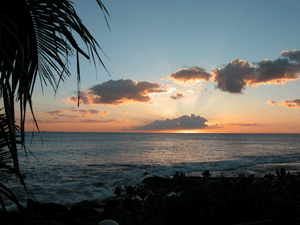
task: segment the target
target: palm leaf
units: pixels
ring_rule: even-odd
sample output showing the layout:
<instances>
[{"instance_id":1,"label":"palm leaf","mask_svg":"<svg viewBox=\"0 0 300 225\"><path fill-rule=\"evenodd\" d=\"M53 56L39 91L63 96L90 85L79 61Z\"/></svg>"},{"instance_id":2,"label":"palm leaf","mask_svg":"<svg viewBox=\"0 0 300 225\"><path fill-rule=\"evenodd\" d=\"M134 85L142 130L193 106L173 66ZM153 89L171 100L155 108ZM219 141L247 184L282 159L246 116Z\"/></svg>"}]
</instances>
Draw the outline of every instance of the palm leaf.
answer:
<instances>
[{"instance_id":1,"label":"palm leaf","mask_svg":"<svg viewBox=\"0 0 300 225\"><path fill-rule=\"evenodd\" d=\"M98 59L107 72L107 70L97 51L99 50L103 52L97 42L83 24L81 20L76 13L71 2L67 0L28 0L24 1L16 0L0 1L0 71L1 75L0 82L0 97L3 101L5 114L1 114L0 119L5 122L1 125L0 146L0 180L2 173L3 178L8 173L14 173L19 179L22 185L26 188L19 166L17 145L21 144L22 149L26 152L25 141L25 118L27 105L29 107L37 128L40 131L33 112L32 101L32 96L37 76L40 78L42 87L49 84L57 91L60 81L65 81L71 74L69 70L69 56L74 56L76 53L77 65L78 97L78 106L80 97L80 75L79 54L83 55L88 61L92 59L96 67L95 59ZM20 111L19 125L20 137L17 137L17 131L15 113L15 104L18 100ZM83 50L77 43L73 35L75 32L82 40L87 50ZM96 0L104 15L107 24L109 28L106 15L109 16L108 12L100 0ZM9 195L14 199L9 192L5 191L5 187L0 182L0 194ZM11 165L8 163L11 159Z\"/></svg>"},{"instance_id":2,"label":"palm leaf","mask_svg":"<svg viewBox=\"0 0 300 225\"><path fill-rule=\"evenodd\" d=\"M11 175L15 175L21 179L22 180L23 178L18 167L17 168L13 165L12 158L12 151L17 144L22 144L20 140L16 139L19 137L12 138L10 137L11 133L9 129L9 121L5 114L0 114L0 179L1 181L5 181L11 178ZM2 201L2 199L1 194L2 194L12 201L18 206L20 210L24 210L23 208L18 202L16 198L12 192L1 182L0 183L0 195L2 208L5 210L5 207ZM15 125L15 131L19 131L19 127ZM24 186L26 191L27 191L26 186ZM1 108L0 111L3 111L3 107L2 109Z\"/></svg>"}]
</instances>

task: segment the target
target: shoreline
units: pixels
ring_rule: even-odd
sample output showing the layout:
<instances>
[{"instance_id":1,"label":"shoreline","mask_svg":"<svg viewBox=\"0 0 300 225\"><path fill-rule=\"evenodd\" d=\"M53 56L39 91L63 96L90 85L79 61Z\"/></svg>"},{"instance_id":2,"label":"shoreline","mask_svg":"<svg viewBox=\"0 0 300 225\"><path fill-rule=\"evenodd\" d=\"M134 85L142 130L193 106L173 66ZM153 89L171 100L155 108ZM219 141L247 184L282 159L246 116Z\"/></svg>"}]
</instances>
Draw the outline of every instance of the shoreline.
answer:
<instances>
[{"instance_id":1,"label":"shoreline","mask_svg":"<svg viewBox=\"0 0 300 225\"><path fill-rule=\"evenodd\" d=\"M189 218L202 224L224 223L231 224L255 224L278 224L282 223L291 224L300 224L300 175L287 172L283 169L279 169L275 174L266 174L262 177L241 174L235 177L211 177L210 171L204 171L201 176L187 176L183 173L176 173L170 179L157 176L152 176L144 178L141 184L135 186L115 187L114 192L116 196L102 201L83 201L73 204L70 208L56 203L39 203L32 200L27 201L27 216L20 212L9 212L12 218L12 224L27 224L19 222L23 220L35 224L51 224L55 225L72 224L97 224L104 219L111 219L121 224L186 224ZM4 213L1 213L1 221L5 221ZM0 222L1 225L6 223Z\"/></svg>"}]
</instances>

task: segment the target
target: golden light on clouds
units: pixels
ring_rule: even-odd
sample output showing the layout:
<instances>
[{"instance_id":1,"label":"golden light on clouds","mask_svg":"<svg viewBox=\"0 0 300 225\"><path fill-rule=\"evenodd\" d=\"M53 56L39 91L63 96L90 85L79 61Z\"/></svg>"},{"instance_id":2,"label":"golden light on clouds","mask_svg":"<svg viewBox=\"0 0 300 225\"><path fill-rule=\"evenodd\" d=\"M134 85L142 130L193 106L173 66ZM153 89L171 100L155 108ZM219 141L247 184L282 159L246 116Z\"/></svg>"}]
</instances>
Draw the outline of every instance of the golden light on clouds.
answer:
<instances>
[{"instance_id":1,"label":"golden light on clouds","mask_svg":"<svg viewBox=\"0 0 300 225\"><path fill-rule=\"evenodd\" d=\"M168 76L168 78L173 80L174 82L179 83L183 83L192 84L196 82L203 81L209 81L212 76L211 74L206 72L204 68L198 67L192 67L190 68L184 68L180 69L176 72Z\"/></svg>"}]
</instances>

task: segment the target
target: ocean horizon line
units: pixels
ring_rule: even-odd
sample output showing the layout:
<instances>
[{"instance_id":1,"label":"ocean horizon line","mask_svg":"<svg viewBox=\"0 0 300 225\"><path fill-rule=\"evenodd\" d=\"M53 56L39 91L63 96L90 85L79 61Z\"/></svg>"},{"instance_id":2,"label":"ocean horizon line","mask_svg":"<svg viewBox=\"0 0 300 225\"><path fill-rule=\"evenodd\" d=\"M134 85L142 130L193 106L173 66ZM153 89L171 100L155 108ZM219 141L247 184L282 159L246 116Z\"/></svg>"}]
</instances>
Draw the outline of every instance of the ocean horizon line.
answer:
<instances>
[{"instance_id":1,"label":"ocean horizon line","mask_svg":"<svg viewBox=\"0 0 300 225\"><path fill-rule=\"evenodd\" d=\"M252 134L300 134L300 132L298 133L266 133L268 132L262 133L264 132L258 133L219 133L215 132L209 133L204 133L198 132L200 133L194 132L189 133L187 132L182 132L184 133L176 132L137 132L119 132L121 131L115 132L106 132L98 131L100 132L90 131L92 132L86 131L25 131L25 133L97 133L116 134L179 134L177 135L184 134L243 134L247 135Z\"/></svg>"}]
</instances>

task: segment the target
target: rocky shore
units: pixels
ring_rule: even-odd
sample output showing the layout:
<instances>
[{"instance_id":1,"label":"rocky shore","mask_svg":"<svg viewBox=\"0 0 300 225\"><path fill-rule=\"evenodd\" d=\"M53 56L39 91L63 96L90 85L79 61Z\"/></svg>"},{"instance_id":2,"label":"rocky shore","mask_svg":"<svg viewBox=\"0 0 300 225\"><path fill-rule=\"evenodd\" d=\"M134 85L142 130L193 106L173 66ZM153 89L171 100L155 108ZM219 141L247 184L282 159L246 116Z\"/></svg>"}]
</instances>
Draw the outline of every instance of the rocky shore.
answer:
<instances>
[{"instance_id":1,"label":"rocky shore","mask_svg":"<svg viewBox=\"0 0 300 225\"><path fill-rule=\"evenodd\" d=\"M300 224L300 175L287 173L283 168L276 171L276 175L270 174L257 178L252 175L246 176L242 174L236 177L211 177L209 171L204 171L201 177L189 177L182 173L176 173L172 178L165 178L154 176L145 178L139 186L114 187L116 197L107 199L103 201L84 201L74 204L68 208L62 205L54 203L41 203L28 199L26 212L8 212L7 216L1 211L0 216L0 225L8 224L17 225L27 224L40 225L97 225L105 219L115 220L119 225L168 224L220 224Z\"/></svg>"}]
</instances>

